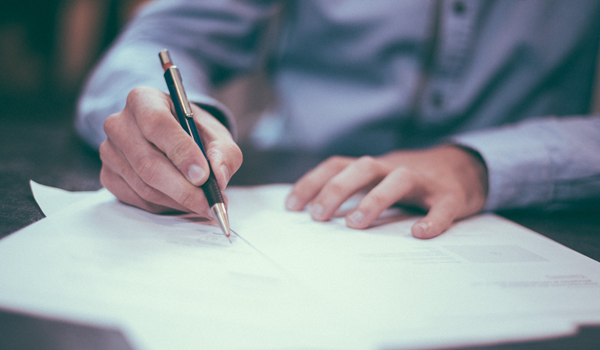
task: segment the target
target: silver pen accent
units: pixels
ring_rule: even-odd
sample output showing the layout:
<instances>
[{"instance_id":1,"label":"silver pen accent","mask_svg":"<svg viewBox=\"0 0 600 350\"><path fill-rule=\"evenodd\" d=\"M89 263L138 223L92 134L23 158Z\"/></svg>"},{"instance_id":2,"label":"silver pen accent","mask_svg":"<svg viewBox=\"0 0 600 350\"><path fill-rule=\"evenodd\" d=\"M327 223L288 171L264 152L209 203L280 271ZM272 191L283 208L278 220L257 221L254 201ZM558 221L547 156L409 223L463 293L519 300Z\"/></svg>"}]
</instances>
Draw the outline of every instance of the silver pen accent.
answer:
<instances>
[{"instance_id":1,"label":"silver pen accent","mask_svg":"<svg viewBox=\"0 0 600 350\"><path fill-rule=\"evenodd\" d=\"M222 195L215 177L210 163L194 122L192 109L184 89L181 76L178 68L173 63L167 50L163 50L158 54L164 71L164 75L179 122L182 127L194 140L201 150L207 160L209 167L209 177L205 183L201 186L207 199L209 205L222 230L231 243L229 221L227 211Z\"/></svg>"}]
</instances>

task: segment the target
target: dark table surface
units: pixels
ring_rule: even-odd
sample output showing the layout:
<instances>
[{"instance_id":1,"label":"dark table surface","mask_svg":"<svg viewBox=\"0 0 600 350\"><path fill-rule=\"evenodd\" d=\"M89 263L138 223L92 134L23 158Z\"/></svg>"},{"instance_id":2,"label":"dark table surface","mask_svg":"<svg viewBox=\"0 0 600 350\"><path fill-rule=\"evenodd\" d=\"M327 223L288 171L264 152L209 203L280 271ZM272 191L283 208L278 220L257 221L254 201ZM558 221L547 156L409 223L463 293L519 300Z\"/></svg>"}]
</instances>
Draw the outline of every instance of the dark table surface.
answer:
<instances>
[{"instance_id":1,"label":"dark table surface","mask_svg":"<svg viewBox=\"0 0 600 350\"><path fill-rule=\"evenodd\" d=\"M29 185L29 179L42 184L69 190L96 190L100 188L99 173L101 165L97 152L90 149L75 136L70 120L38 118L34 120L0 118L0 239L44 217L33 198ZM53 320L6 310L0 310L0 349L127 349L131 348L118 330L101 328L90 325L73 324L65 320ZM600 215L591 211L577 212L544 213L532 211L510 211L499 214L552 239L595 260L600 261ZM260 153L244 147L245 162L239 172L232 178L231 185L252 185L279 182L292 182L320 161L319 157L302 154L276 153ZM600 349L600 327L582 327L575 336L521 343L511 343L482 347L472 347L468 349Z\"/></svg>"}]
</instances>

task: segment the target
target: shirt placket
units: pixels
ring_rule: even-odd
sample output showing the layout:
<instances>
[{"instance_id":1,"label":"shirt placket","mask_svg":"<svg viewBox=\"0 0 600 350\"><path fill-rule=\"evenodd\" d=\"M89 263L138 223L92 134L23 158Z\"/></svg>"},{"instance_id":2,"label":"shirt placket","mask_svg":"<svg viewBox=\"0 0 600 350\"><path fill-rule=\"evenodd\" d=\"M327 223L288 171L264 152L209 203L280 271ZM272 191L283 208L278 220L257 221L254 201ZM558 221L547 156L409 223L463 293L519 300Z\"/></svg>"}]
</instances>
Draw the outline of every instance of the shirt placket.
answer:
<instances>
[{"instance_id":1,"label":"shirt placket","mask_svg":"<svg viewBox=\"0 0 600 350\"><path fill-rule=\"evenodd\" d=\"M433 125L444 124L454 117L458 117L459 112L463 106L457 104L455 98L460 92L460 78L467 67L470 51L473 47L473 42L476 35L477 19L482 8L482 2L477 0L443 0L440 5L438 30L434 57L426 75L426 80L423 87L423 93L419 103L418 123L422 125Z\"/></svg>"}]
</instances>

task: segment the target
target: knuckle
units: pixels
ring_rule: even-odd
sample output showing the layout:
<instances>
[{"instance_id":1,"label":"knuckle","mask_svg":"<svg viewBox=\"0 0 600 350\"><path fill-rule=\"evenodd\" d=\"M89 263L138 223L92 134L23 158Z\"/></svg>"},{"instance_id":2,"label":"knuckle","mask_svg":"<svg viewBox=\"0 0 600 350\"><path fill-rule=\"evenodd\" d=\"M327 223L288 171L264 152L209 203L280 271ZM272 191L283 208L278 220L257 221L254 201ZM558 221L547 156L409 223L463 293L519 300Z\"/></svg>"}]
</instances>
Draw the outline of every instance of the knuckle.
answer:
<instances>
[{"instance_id":1,"label":"knuckle","mask_svg":"<svg viewBox=\"0 0 600 350\"><path fill-rule=\"evenodd\" d=\"M412 181L416 179L417 177L415 173L408 168L403 166L401 167L396 168L389 174L394 178L399 180L408 181Z\"/></svg>"},{"instance_id":2,"label":"knuckle","mask_svg":"<svg viewBox=\"0 0 600 350\"><path fill-rule=\"evenodd\" d=\"M120 115L117 113L108 116L105 120L103 125L105 133L109 138L121 129L120 124Z\"/></svg>"},{"instance_id":3,"label":"knuckle","mask_svg":"<svg viewBox=\"0 0 600 350\"><path fill-rule=\"evenodd\" d=\"M220 150L222 146L217 142L213 142L209 144L207 148L205 148L207 158L213 163L221 162L223 158L222 154Z\"/></svg>"},{"instance_id":4,"label":"knuckle","mask_svg":"<svg viewBox=\"0 0 600 350\"><path fill-rule=\"evenodd\" d=\"M372 191L367 198L368 198L369 203L379 206L389 201L387 197L387 196L382 193Z\"/></svg>"},{"instance_id":5,"label":"knuckle","mask_svg":"<svg viewBox=\"0 0 600 350\"><path fill-rule=\"evenodd\" d=\"M372 168L377 166L378 164L377 160L371 156L360 156L362 157L358 158L356 162L362 166L366 168Z\"/></svg>"},{"instance_id":6,"label":"knuckle","mask_svg":"<svg viewBox=\"0 0 600 350\"><path fill-rule=\"evenodd\" d=\"M235 160L241 163L241 159L243 158L243 155L239 146L235 143L228 143L225 147L225 152L226 154L230 154Z\"/></svg>"},{"instance_id":7,"label":"knuckle","mask_svg":"<svg viewBox=\"0 0 600 350\"><path fill-rule=\"evenodd\" d=\"M104 141L99 147L99 156L102 166L117 172L122 172L123 164L119 160L119 154L115 150L113 145L108 141Z\"/></svg>"},{"instance_id":8,"label":"knuckle","mask_svg":"<svg viewBox=\"0 0 600 350\"><path fill-rule=\"evenodd\" d=\"M354 165L359 171L370 174L379 174L381 169L380 164L376 159L371 156L363 156L356 160L356 161Z\"/></svg>"},{"instance_id":9,"label":"knuckle","mask_svg":"<svg viewBox=\"0 0 600 350\"><path fill-rule=\"evenodd\" d=\"M302 196L303 197L306 189L310 189L320 187L321 183L319 179L315 177L313 172L311 172L302 177L301 179L296 182L295 188L297 188L298 195Z\"/></svg>"},{"instance_id":10,"label":"knuckle","mask_svg":"<svg viewBox=\"0 0 600 350\"><path fill-rule=\"evenodd\" d=\"M344 195L346 186L340 181L336 180L337 179L332 179L326 186L325 191L329 194L336 196Z\"/></svg>"},{"instance_id":11,"label":"knuckle","mask_svg":"<svg viewBox=\"0 0 600 350\"><path fill-rule=\"evenodd\" d=\"M239 146L232 142L223 146L223 152L226 156L226 159L233 171L237 171L241 165L243 161L243 155L241 150Z\"/></svg>"},{"instance_id":12,"label":"knuckle","mask_svg":"<svg viewBox=\"0 0 600 350\"><path fill-rule=\"evenodd\" d=\"M338 156L333 156L326 159L323 163L323 165L327 167L331 167L335 169L339 169L340 170L344 168L348 165L350 161L348 157Z\"/></svg>"},{"instance_id":13,"label":"knuckle","mask_svg":"<svg viewBox=\"0 0 600 350\"><path fill-rule=\"evenodd\" d=\"M224 151L224 152L234 154L241 153L241 151L238 145L234 142L222 142L222 144L221 146Z\"/></svg>"},{"instance_id":14,"label":"knuckle","mask_svg":"<svg viewBox=\"0 0 600 350\"><path fill-rule=\"evenodd\" d=\"M136 190L136 191L140 197L144 200L149 203L155 203L159 201L160 196L158 192L153 188L145 184L140 184Z\"/></svg>"},{"instance_id":15,"label":"knuckle","mask_svg":"<svg viewBox=\"0 0 600 350\"><path fill-rule=\"evenodd\" d=\"M112 192L111 190L112 186L112 173L104 166L102 166L100 173L100 181L103 187L107 188L108 190Z\"/></svg>"},{"instance_id":16,"label":"knuckle","mask_svg":"<svg viewBox=\"0 0 600 350\"><path fill-rule=\"evenodd\" d=\"M239 170L243 163L243 155L240 150L237 156L237 157L234 158L233 162L232 166L233 165L231 170L235 173L238 169Z\"/></svg>"},{"instance_id":17,"label":"knuckle","mask_svg":"<svg viewBox=\"0 0 600 350\"><path fill-rule=\"evenodd\" d=\"M109 146L107 141L105 141L101 143L99 147L99 154L100 158L103 163L106 163L107 158L109 150L108 149Z\"/></svg>"},{"instance_id":18,"label":"knuckle","mask_svg":"<svg viewBox=\"0 0 600 350\"><path fill-rule=\"evenodd\" d=\"M144 118L142 132L148 140L157 140L161 138L163 133L165 129L163 124L159 121L161 120L158 114L153 112L148 113L144 114Z\"/></svg>"},{"instance_id":19,"label":"knuckle","mask_svg":"<svg viewBox=\"0 0 600 350\"><path fill-rule=\"evenodd\" d=\"M145 155L140 157L135 166L136 171L139 177L146 183L151 184L155 183L159 174L160 170L160 164L155 158Z\"/></svg>"},{"instance_id":20,"label":"knuckle","mask_svg":"<svg viewBox=\"0 0 600 350\"><path fill-rule=\"evenodd\" d=\"M195 196L193 191L181 191L181 192L177 194L176 198L174 198L176 201L182 205L187 208L196 208L199 202L197 196Z\"/></svg>"},{"instance_id":21,"label":"knuckle","mask_svg":"<svg viewBox=\"0 0 600 350\"><path fill-rule=\"evenodd\" d=\"M129 92L126 101L127 105L135 103L139 100L144 98L144 97L148 92L148 87L140 86L134 88Z\"/></svg>"},{"instance_id":22,"label":"knuckle","mask_svg":"<svg viewBox=\"0 0 600 350\"><path fill-rule=\"evenodd\" d=\"M167 152L167 156L171 161L174 165L178 167L182 162L190 156L190 152L193 148L189 141L183 138L179 138L174 140L170 144L169 150Z\"/></svg>"},{"instance_id":23,"label":"knuckle","mask_svg":"<svg viewBox=\"0 0 600 350\"><path fill-rule=\"evenodd\" d=\"M240 148L236 143L232 142L225 142L215 141L210 143L209 147L206 149L207 155L211 162L216 164L221 163L226 163L232 166L236 169L240 167L243 159L243 155Z\"/></svg>"}]
</instances>

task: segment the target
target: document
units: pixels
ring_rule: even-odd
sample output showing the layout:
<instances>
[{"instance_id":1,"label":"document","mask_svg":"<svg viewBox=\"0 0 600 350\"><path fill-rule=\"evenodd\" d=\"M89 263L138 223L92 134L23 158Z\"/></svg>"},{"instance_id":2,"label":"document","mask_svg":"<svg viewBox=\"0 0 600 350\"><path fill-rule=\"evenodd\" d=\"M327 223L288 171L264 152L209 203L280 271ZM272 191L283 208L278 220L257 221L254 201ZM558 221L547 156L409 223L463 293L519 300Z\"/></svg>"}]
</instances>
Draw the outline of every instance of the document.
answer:
<instances>
[{"instance_id":1,"label":"document","mask_svg":"<svg viewBox=\"0 0 600 350\"><path fill-rule=\"evenodd\" d=\"M288 348L292 343L306 349L321 346L328 348L365 348L359 341L344 337L345 331L327 331L327 326L334 324L335 312L270 260L236 235L231 243L212 220L192 215L169 216L152 214L120 203L105 189L61 209L57 208L46 218L0 241L0 307L25 312L89 323L118 327L131 339L136 349L233 349ZM65 203L71 195L64 194Z\"/></svg>"},{"instance_id":2,"label":"document","mask_svg":"<svg viewBox=\"0 0 600 350\"><path fill-rule=\"evenodd\" d=\"M600 324L600 263L494 214L484 214L455 223L448 232L431 240L417 240L410 235L410 226L420 217L395 208L384 213L373 226L365 230L351 230L343 222L344 206L337 217L325 223L314 222L306 212L287 212L282 205L291 185L228 188L224 193L228 196L233 245L227 240L213 220L194 215L155 215L120 203L106 190L89 193L71 193L32 184L33 193L48 217L0 241L0 307L45 316L119 327L138 349L345 349L424 348L482 344L570 334L580 324Z\"/></svg>"},{"instance_id":3,"label":"document","mask_svg":"<svg viewBox=\"0 0 600 350\"><path fill-rule=\"evenodd\" d=\"M441 344L468 343L483 334L488 335L527 320L528 325L521 325L523 332L535 332L554 327L533 319L556 318L563 322L598 322L600 314L600 264L541 235L493 214L483 214L457 223L441 236L426 241L412 238L409 227L421 217L396 209L387 211L374 226L366 230L352 230L345 227L343 207L337 218L325 223L315 223L307 213L289 212L280 208L290 190L288 186L240 189L229 201L237 210L234 225L244 228L244 236L281 266L309 286L331 305L336 305L351 313L350 319L362 321L359 326L363 333L372 332L371 337L380 346L422 345L431 340L431 347L439 339ZM257 212L242 204L251 201L262 209ZM534 329L534 322L540 322L540 329Z\"/></svg>"}]
</instances>

